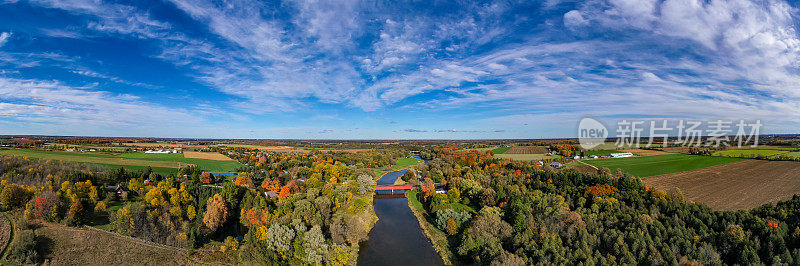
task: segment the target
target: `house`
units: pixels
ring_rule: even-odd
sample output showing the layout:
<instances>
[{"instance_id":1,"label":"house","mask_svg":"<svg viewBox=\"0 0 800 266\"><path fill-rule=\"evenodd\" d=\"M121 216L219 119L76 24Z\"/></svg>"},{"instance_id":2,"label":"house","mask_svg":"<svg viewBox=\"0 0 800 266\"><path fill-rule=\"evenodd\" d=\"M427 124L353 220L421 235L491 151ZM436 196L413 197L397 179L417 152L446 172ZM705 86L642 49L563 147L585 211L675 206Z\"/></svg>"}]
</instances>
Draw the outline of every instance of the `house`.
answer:
<instances>
[{"instance_id":1,"label":"house","mask_svg":"<svg viewBox=\"0 0 800 266\"><path fill-rule=\"evenodd\" d=\"M106 189L109 192L114 192L117 196L120 199L124 201L125 200L127 200L128 194L128 193L121 185L117 185L115 186L107 186Z\"/></svg>"},{"instance_id":2,"label":"house","mask_svg":"<svg viewBox=\"0 0 800 266\"><path fill-rule=\"evenodd\" d=\"M610 157L615 158L632 157L633 155L633 154L629 152L625 152L623 153L612 153L611 152Z\"/></svg>"},{"instance_id":3,"label":"house","mask_svg":"<svg viewBox=\"0 0 800 266\"><path fill-rule=\"evenodd\" d=\"M549 166L555 168L559 168L563 165L561 163L557 162L551 162L550 161Z\"/></svg>"},{"instance_id":4,"label":"house","mask_svg":"<svg viewBox=\"0 0 800 266\"><path fill-rule=\"evenodd\" d=\"M268 191L264 192L265 196L265 197L270 198L278 198L279 196L279 194L275 191L269 190L271 191Z\"/></svg>"}]
</instances>

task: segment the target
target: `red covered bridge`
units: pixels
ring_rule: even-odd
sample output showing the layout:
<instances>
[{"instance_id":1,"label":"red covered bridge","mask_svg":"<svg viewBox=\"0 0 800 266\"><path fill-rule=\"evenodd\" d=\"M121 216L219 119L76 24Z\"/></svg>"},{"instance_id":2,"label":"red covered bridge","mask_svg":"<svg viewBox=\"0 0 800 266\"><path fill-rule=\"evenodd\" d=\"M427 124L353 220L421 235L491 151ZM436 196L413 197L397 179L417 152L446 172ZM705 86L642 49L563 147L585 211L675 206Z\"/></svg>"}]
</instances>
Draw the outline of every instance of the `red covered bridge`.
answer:
<instances>
[{"instance_id":1,"label":"red covered bridge","mask_svg":"<svg viewBox=\"0 0 800 266\"><path fill-rule=\"evenodd\" d=\"M382 190L410 190L414 187L410 185L403 186L395 185L389 185L387 186L376 186L375 190L377 191Z\"/></svg>"}]
</instances>

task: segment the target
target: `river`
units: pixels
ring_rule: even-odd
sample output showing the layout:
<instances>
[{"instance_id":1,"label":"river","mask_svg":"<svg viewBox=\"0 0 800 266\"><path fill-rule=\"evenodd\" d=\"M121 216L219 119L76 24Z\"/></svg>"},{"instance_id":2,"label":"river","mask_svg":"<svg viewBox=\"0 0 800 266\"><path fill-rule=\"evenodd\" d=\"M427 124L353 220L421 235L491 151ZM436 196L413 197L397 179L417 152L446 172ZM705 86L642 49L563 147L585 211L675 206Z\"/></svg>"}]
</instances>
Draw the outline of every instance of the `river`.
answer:
<instances>
[{"instance_id":1,"label":"river","mask_svg":"<svg viewBox=\"0 0 800 266\"><path fill-rule=\"evenodd\" d=\"M442 265L443 262L420 227L418 222L408 205L407 199L401 194L392 195L388 192L381 191L381 195L376 195L374 208L379 219L370 233L368 241L361 243L361 247L357 265ZM386 174L377 181L377 185L391 185L407 171L400 170ZM393 199L392 196L399 196Z\"/></svg>"}]
</instances>

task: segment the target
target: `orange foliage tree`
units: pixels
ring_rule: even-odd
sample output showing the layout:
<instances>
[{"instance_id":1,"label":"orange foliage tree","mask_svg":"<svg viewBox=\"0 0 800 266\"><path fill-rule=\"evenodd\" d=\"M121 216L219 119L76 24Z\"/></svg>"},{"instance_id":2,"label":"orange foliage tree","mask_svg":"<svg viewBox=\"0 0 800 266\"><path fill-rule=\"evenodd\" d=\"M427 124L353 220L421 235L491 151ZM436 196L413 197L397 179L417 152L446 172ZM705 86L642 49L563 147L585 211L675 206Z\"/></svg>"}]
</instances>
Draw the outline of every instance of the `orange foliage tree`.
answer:
<instances>
[{"instance_id":1,"label":"orange foliage tree","mask_svg":"<svg viewBox=\"0 0 800 266\"><path fill-rule=\"evenodd\" d=\"M204 223L212 232L219 228L226 220L228 215L228 206L223 197L219 194L216 194L208 200L207 204L207 208L203 218Z\"/></svg>"},{"instance_id":2,"label":"orange foliage tree","mask_svg":"<svg viewBox=\"0 0 800 266\"><path fill-rule=\"evenodd\" d=\"M599 184L592 186L588 187L585 189L586 193L594 197L600 197L611 194L615 193L618 189L614 187L607 184Z\"/></svg>"}]
</instances>

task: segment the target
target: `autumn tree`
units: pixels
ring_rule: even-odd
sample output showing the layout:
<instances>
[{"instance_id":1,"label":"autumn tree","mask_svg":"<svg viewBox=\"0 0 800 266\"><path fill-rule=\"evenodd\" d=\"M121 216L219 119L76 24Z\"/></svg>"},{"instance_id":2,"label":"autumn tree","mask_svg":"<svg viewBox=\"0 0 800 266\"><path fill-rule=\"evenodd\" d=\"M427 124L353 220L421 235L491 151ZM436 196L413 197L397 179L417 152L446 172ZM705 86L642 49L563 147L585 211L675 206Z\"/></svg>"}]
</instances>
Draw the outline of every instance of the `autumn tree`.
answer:
<instances>
[{"instance_id":1,"label":"autumn tree","mask_svg":"<svg viewBox=\"0 0 800 266\"><path fill-rule=\"evenodd\" d=\"M203 219L204 224L212 231L216 231L219 227L223 225L227 218L228 214L228 206L223 197L219 194L215 194L213 197L208 200L206 210Z\"/></svg>"},{"instance_id":2,"label":"autumn tree","mask_svg":"<svg viewBox=\"0 0 800 266\"><path fill-rule=\"evenodd\" d=\"M0 201L6 208L11 209L21 207L31 198L33 193L30 191L16 184L11 183L5 186L0 194Z\"/></svg>"},{"instance_id":3,"label":"autumn tree","mask_svg":"<svg viewBox=\"0 0 800 266\"><path fill-rule=\"evenodd\" d=\"M261 187L268 191L279 191L281 187L280 184L281 183L277 180L274 180L270 178L265 178L262 183Z\"/></svg>"},{"instance_id":4,"label":"autumn tree","mask_svg":"<svg viewBox=\"0 0 800 266\"><path fill-rule=\"evenodd\" d=\"M359 191L357 191L359 195L364 195L374 190L376 183L371 176L365 175L361 175L357 177L358 190Z\"/></svg>"},{"instance_id":5,"label":"autumn tree","mask_svg":"<svg viewBox=\"0 0 800 266\"><path fill-rule=\"evenodd\" d=\"M200 181L203 183L207 184L211 183L215 181L215 177L212 173L208 172L203 172L200 176Z\"/></svg>"}]
</instances>

